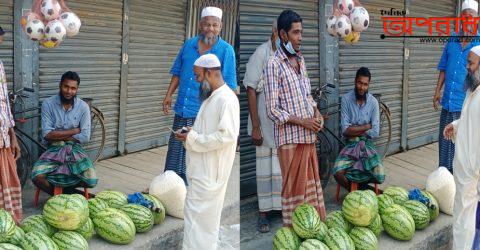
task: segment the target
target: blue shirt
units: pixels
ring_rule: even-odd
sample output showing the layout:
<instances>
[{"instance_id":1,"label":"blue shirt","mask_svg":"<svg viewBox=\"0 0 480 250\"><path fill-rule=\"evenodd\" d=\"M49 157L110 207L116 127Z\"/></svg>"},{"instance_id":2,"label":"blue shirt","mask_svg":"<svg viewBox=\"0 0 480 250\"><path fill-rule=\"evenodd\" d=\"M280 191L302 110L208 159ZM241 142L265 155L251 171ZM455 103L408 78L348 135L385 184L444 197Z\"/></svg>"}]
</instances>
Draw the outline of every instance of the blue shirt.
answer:
<instances>
[{"instance_id":1,"label":"blue shirt","mask_svg":"<svg viewBox=\"0 0 480 250\"><path fill-rule=\"evenodd\" d=\"M472 41L464 48L463 49L460 41L449 41L445 46L438 66L438 70L445 71L445 77L443 94L441 104L443 108L450 112L460 112L466 95L465 80L468 72L466 68L468 55L471 48L480 44L480 42ZM455 33L451 35L456 35Z\"/></svg>"},{"instance_id":2,"label":"blue shirt","mask_svg":"<svg viewBox=\"0 0 480 250\"><path fill-rule=\"evenodd\" d=\"M186 41L180 51L171 69L170 73L175 76L179 76L179 81L178 94L174 109L175 114L184 118L195 118L201 105L201 101L199 95L201 84L196 81L193 69L195 61L200 57L198 45L198 36L197 36ZM236 70L236 63L235 54L232 46L220 38L219 39L210 50L205 52L207 54L215 54L220 60L223 69L221 69L223 78L227 85L235 91L237 87Z\"/></svg>"},{"instance_id":3,"label":"blue shirt","mask_svg":"<svg viewBox=\"0 0 480 250\"><path fill-rule=\"evenodd\" d=\"M371 123L372 128L366 132L367 136L373 139L378 138L380 130L379 113L379 106L378 102L375 97L371 94L367 92L367 98L365 103L361 106L358 105L355 94L354 89L343 96L341 102L341 130L343 135L350 126L360 126Z\"/></svg>"},{"instance_id":4,"label":"blue shirt","mask_svg":"<svg viewBox=\"0 0 480 250\"><path fill-rule=\"evenodd\" d=\"M79 98L74 98L74 104L67 110L64 108L59 95L55 95L43 101L42 106L42 113L41 117L42 129L42 138L45 140L46 135L53 131L64 130L68 130L80 127L81 133L73 136L76 139L81 143L86 143L90 140L91 122L90 109L87 103Z\"/></svg>"}]
</instances>

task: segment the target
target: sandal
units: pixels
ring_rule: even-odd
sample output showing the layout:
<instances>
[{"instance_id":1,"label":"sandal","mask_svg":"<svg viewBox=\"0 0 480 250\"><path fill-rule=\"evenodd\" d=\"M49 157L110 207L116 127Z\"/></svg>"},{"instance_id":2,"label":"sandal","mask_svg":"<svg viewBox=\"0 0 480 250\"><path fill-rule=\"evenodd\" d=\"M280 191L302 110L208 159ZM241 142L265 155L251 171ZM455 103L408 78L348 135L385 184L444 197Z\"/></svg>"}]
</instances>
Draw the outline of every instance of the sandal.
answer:
<instances>
[{"instance_id":1,"label":"sandal","mask_svg":"<svg viewBox=\"0 0 480 250\"><path fill-rule=\"evenodd\" d=\"M268 233L270 231L269 227L270 221L265 217L260 217L257 222L257 230L262 233Z\"/></svg>"}]
</instances>

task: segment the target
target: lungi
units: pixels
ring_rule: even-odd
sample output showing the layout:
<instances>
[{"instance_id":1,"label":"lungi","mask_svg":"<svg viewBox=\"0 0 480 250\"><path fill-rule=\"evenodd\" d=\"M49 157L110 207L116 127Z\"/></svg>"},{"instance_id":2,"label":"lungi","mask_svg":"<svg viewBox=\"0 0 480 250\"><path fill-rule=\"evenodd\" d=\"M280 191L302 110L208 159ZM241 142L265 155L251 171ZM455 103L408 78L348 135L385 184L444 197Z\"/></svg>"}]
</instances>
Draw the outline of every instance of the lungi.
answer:
<instances>
[{"instance_id":1,"label":"lungi","mask_svg":"<svg viewBox=\"0 0 480 250\"><path fill-rule=\"evenodd\" d=\"M260 212L266 212L274 210L282 210L281 196L282 184L282 179L279 160L278 159L277 149L264 146L256 146L256 178L258 202Z\"/></svg>"},{"instance_id":2,"label":"lungi","mask_svg":"<svg viewBox=\"0 0 480 250\"><path fill-rule=\"evenodd\" d=\"M282 176L282 213L284 226L291 226L292 214L296 207L304 203L308 203L315 206L322 220L325 221L326 214L320 178L315 144L288 144L282 146L278 149L278 153Z\"/></svg>"},{"instance_id":3,"label":"lungi","mask_svg":"<svg viewBox=\"0 0 480 250\"><path fill-rule=\"evenodd\" d=\"M450 140L446 140L443 135L444 128L449 124L455 120L460 119L461 112L450 112L442 108L440 119L439 140L439 166L446 167L453 175L453 161L455 153L455 147L454 143Z\"/></svg>"},{"instance_id":4,"label":"lungi","mask_svg":"<svg viewBox=\"0 0 480 250\"><path fill-rule=\"evenodd\" d=\"M0 148L0 208L4 209L11 214L17 225L21 222L22 218L22 209L21 188L21 184L17 174L16 162L15 161L12 152L10 148Z\"/></svg>"}]
</instances>

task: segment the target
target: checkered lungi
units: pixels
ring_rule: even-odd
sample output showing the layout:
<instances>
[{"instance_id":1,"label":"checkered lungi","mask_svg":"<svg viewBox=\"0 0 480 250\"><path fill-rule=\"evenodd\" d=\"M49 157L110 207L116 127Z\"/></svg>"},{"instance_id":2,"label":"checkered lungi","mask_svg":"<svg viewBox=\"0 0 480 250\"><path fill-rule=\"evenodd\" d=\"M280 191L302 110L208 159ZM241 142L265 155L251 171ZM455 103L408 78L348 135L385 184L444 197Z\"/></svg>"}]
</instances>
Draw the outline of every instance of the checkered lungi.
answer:
<instances>
[{"instance_id":1,"label":"checkered lungi","mask_svg":"<svg viewBox=\"0 0 480 250\"><path fill-rule=\"evenodd\" d=\"M439 142L439 166L445 167L453 174L453 161L455 153L455 147L453 141L447 140L443 137L443 132L445 127L452 122L460 118L461 112L450 112L442 108L440 119Z\"/></svg>"}]
</instances>

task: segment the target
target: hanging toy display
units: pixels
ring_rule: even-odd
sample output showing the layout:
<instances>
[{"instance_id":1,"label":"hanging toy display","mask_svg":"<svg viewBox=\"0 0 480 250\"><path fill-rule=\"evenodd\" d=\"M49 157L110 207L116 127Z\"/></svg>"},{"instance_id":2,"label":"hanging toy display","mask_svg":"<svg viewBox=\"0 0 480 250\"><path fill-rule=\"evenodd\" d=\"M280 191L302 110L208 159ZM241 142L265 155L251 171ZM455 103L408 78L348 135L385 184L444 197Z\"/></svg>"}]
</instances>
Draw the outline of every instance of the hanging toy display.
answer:
<instances>
[{"instance_id":1,"label":"hanging toy display","mask_svg":"<svg viewBox=\"0 0 480 250\"><path fill-rule=\"evenodd\" d=\"M26 12L21 18L20 23L23 29L29 38L34 41L39 41L39 44L45 48L57 48L67 37L70 38L75 36L79 33L81 26L81 21L79 17L67 7L64 0L34 0L30 11Z\"/></svg>"},{"instance_id":2,"label":"hanging toy display","mask_svg":"<svg viewBox=\"0 0 480 250\"><path fill-rule=\"evenodd\" d=\"M337 4L334 5L334 14L328 17L326 21L326 25L327 31L332 37L338 37L343 39L347 43L352 45L358 42L361 36L361 32L366 31L370 23L368 11L363 7L362 7L358 1L354 2L353 0L338 0Z\"/></svg>"}]
</instances>

